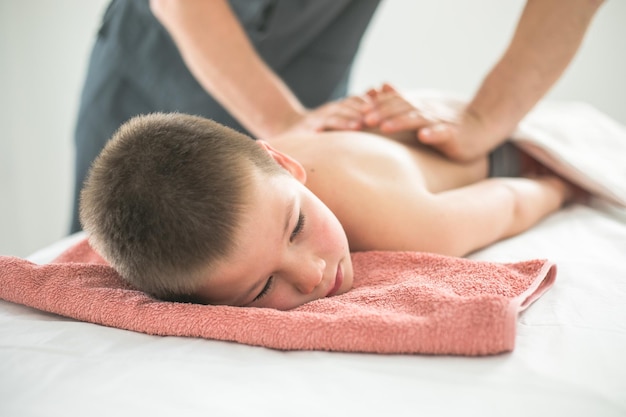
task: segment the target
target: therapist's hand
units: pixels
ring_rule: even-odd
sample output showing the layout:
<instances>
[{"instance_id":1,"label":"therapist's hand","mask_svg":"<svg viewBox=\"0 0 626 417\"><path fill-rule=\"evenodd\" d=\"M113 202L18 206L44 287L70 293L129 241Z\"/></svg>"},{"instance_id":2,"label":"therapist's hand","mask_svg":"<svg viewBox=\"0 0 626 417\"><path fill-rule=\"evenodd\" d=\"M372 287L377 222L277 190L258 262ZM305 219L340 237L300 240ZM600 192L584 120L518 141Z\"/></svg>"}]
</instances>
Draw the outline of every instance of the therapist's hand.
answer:
<instances>
[{"instance_id":1,"label":"therapist's hand","mask_svg":"<svg viewBox=\"0 0 626 417\"><path fill-rule=\"evenodd\" d=\"M282 134L304 132L318 132L332 130L361 130L364 126L363 117L365 113L371 106L369 102L366 98L356 96L353 96L324 104L318 108L307 110L289 124Z\"/></svg>"},{"instance_id":2,"label":"therapist's hand","mask_svg":"<svg viewBox=\"0 0 626 417\"><path fill-rule=\"evenodd\" d=\"M442 123L418 130L419 140L438 149L449 157L457 160L466 161L485 155L504 141L527 114L556 82L570 63L581 43L592 18L603 2L599 0L527 0L511 42L501 58L487 75L473 98L460 116L458 124Z\"/></svg>"},{"instance_id":3,"label":"therapist's hand","mask_svg":"<svg viewBox=\"0 0 626 417\"><path fill-rule=\"evenodd\" d=\"M371 89L365 94L370 104L363 117L365 125L369 128L377 128L383 133L391 134L403 131L417 130L433 123L434 119L425 114L407 100L393 87L389 84L385 83L378 89Z\"/></svg>"},{"instance_id":4,"label":"therapist's hand","mask_svg":"<svg viewBox=\"0 0 626 417\"><path fill-rule=\"evenodd\" d=\"M484 120L477 114L472 112L470 108L466 108L461 114L458 122L443 122L433 123L422 128L417 133L417 137L420 142L426 145L433 147L451 159L459 161L469 161L484 156L490 152L491 148L490 144L503 142L504 138L498 138L496 133L489 129Z\"/></svg>"},{"instance_id":5,"label":"therapist's hand","mask_svg":"<svg viewBox=\"0 0 626 417\"><path fill-rule=\"evenodd\" d=\"M485 155L491 150L490 144L500 142L495 129L490 129L488 123L468 105L463 112L452 120L443 120L416 107L407 100L393 87L389 84L383 84L381 88L368 91L367 96L371 101L371 107L364 116L365 126L372 128L378 128L381 133L388 134L395 134L401 132L414 131L415 137L419 142L432 147L451 159L461 161L468 161Z\"/></svg>"}]
</instances>

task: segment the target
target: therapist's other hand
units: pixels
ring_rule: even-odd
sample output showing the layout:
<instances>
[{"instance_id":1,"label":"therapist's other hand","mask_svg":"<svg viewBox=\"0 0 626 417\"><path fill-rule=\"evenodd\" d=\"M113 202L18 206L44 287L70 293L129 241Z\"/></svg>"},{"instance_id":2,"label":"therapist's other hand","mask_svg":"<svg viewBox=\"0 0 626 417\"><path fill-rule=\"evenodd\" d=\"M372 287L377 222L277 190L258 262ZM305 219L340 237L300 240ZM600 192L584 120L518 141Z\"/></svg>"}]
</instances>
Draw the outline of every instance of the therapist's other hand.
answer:
<instances>
[{"instance_id":1,"label":"therapist's other hand","mask_svg":"<svg viewBox=\"0 0 626 417\"><path fill-rule=\"evenodd\" d=\"M389 84L385 83L378 89L371 89L365 94L370 104L363 117L365 125L369 128L377 128L381 133L391 134L406 131L417 130L433 123L433 119L418 109L401 95L396 89Z\"/></svg>"},{"instance_id":2,"label":"therapist's other hand","mask_svg":"<svg viewBox=\"0 0 626 417\"><path fill-rule=\"evenodd\" d=\"M302 132L319 132L329 130L359 130L364 127L363 116L370 105L368 100L362 97L354 96L346 98L324 104L318 108L307 110L297 119L291 122L283 134Z\"/></svg>"},{"instance_id":3,"label":"therapist's other hand","mask_svg":"<svg viewBox=\"0 0 626 417\"><path fill-rule=\"evenodd\" d=\"M494 135L493 129L489 129L484 120L468 106L453 120L442 120L417 108L402 96L395 88L388 84L383 84L381 88L368 91L367 96L371 101L371 108L364 116L365 126L372 128L378 128L383 134L394 134L405 131L415 131L415 137L421 143L432 147L451 159L459 161L469 161L485 155L491 150L488 144L502 142L495 140L491 140Z\"/></svg>"},{"instance_id":4,"label":"therapist's other hand","mask_svg":"<svg viewBox=\"0 0 626 417\"><path fill-rule=\"evenodd\" d=\"M461 114L458 122L443 122L433 123L418 130L417 135L418 140L425 145L432 146L449 158L461 162L473 160L486 155L492 150L488 144L491 143L499 143L499 141L489 139L494 135L488 128L482 119L467 107Z\"/></svg>"}]
</instances>

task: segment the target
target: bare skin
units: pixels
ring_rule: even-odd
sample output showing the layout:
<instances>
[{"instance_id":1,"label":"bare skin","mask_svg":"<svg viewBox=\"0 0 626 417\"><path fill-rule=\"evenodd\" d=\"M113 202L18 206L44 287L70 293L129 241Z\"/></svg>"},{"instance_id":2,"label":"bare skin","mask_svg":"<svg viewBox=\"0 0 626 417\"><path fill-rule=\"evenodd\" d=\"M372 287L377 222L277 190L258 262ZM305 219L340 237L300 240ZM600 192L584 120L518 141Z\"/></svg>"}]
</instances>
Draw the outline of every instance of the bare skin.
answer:
<instances>
[{"instance_id":1,"label":"bare skin","mask_svg":"<svg viewBox=\"0 0 626 417\"><path fill-rule=\"evenodd\" d=\"M340 294L349 290L354 279L349 251L381 250L392 251L426 251L460 257L502 239L523 232L560 207L575 194L572 187L526 155L520 162L528 178L488 178L488 156L463 163L449 159L436 150L419 143L413 129L385 136L377 132L292 132L273 138L272 144L262 141L257 142L289 175L265 175L255 171L251 177L250 207L237 233L238 250L219 265L211 265L206 284L198 293L210 303L283 309L290 309L319 298ZM378 91L370 91L367 96L346 99L345 106L354 101L367 105L382 105L397 116L410 117L416 109L389 85Z\"/></svg>"},{"instance_id":2,"label":"bare skin","mask_svg":"<svg viewBox=\"0 0 626 417\"><path fill-rule=\"evenodd\" d=\"M393 139L381 135L362 132L323 132L325 133L288 135L274 139L271 146L289 155L303 165L307 175L305 185L326 204L337 217L346 231L351 250L405 250L433 252L456 256L462 256L502 239L522 232L561 207L571 194L570 186L555 176L549 175L532 178L487 178L488 164L486 157L465 163L454 162L416 143L405 136Z\"/></svg>"},{"instance_id":3,"label":"bare skin","mask_svg":"<svg viewBox=\"0 0 626 417\"><path fill-rule=\"evenodd\" d=\"M251 172L250 209L245 214L236 234L237 250L222 261L208 266L206 283L198 290L198 296L210 303L288 310L317 299L345 293L351 288L354 277L350 251L379 250L423 251L461 256L501 239L522 232L561 206L570 194L568 185L552 175L532 179L522 178L486 179L487 159L463 164L455 163L420 145L363 132L330 132L326 133L291 135L276 139L274 146L262 141L256 142L286 171L286 175Z\"/></svg>"}]
</instances>

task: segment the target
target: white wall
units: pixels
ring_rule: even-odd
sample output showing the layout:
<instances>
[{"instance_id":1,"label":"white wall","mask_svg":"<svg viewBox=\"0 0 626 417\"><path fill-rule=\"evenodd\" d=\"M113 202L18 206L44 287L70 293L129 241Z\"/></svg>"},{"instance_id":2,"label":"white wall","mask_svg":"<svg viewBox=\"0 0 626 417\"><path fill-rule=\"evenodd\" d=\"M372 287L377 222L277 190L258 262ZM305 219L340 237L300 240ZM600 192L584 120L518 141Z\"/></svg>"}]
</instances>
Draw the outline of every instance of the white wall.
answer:
<instances>
[{"instance_id":1,"label":"white wall","mask_svg":"<svg viewBox=\"0 0 626 417\"><path fill-rule=\"evenodd\" d=\"M435 1L415 0L385 0L382 4L365 38L352 83L353 91L361 91L385 80L407 89L427 88L473 94L486 73L501 55L509 41L525 2L521 0L439 0ZM598 12L574 61L546 98L554 100L584 100L626 125L626 0L607 0Z\"/></svg>"},{"instance_id":2,"label":"white wall","mask_svg":"<svg viewBox=\"0 0 626 417\"><path fill-rule=\"evenodd\" d=\"M24 256L64 236L69 228L72 189L73 159L72 135L80 90L86 67L87 59L99 18L105 5L105 0L0 0L0 254Z\"/></svg>"},{"instance_id":3,"label":"white wall","mask_svg":"<svg viewBox=\"0 0 626 417\"><path fill-rule=\"evenodd\" d=\"M0 0L0 147L0 254L24 256L64 236L69 226L73 168L73 132L79 96L91 44L107 0ZM351 89L360 92L383 81L390 81L402 88L433 88L471 94L490 66L499 56L508 41L523 4L521 0L441 0L435 1L385 0L365 38L356 66ZM584 100L626 124L626 1L614 0L606 3L598 14L583 46L573 64L548 97L552 99Z\"/></svg>"}]
</instances>

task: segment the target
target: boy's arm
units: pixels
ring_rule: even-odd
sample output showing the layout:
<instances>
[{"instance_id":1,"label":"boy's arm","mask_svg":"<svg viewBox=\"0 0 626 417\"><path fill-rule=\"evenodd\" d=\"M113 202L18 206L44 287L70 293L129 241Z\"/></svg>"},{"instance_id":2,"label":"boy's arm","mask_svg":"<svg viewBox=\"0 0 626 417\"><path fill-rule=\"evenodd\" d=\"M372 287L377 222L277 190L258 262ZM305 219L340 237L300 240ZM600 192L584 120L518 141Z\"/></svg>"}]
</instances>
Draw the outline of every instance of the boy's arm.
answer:
<instances>
[{"instance_id":1,"label":"boy's arm","mask_svg":"<svg viewBox=\"0 0 626 417\"><path fill-rule=\"evenodd\" d=\"M432 222L429 230L435 238L428 245L438 245L442 252L458 256L462 256L498 241L526 231L548 215L558 210L569 197L569 188L563 181L553 176L537 178L497 178L489 179L461 188L434 195L431 204L428 208L436 221Z\"/></svg>"},{"instance_id":2,"label":"boy's arm","mask_svg":"<svg viewBox=\"0 0 626 417\"><path fill-rule=\"evenodd\" d=\"M463 256L500 240L523 232L560 208L568 196L568 187L558 178L550 176L536 179L518 178L497 178L489 179L464 187L436 194L392 192L379 200L379 204L369 206L367 212L354 212L353 224L371 224L364 233L359 233L354 250L401 250L435 252L452 256Z\"/></svg>"}]
</instances>

